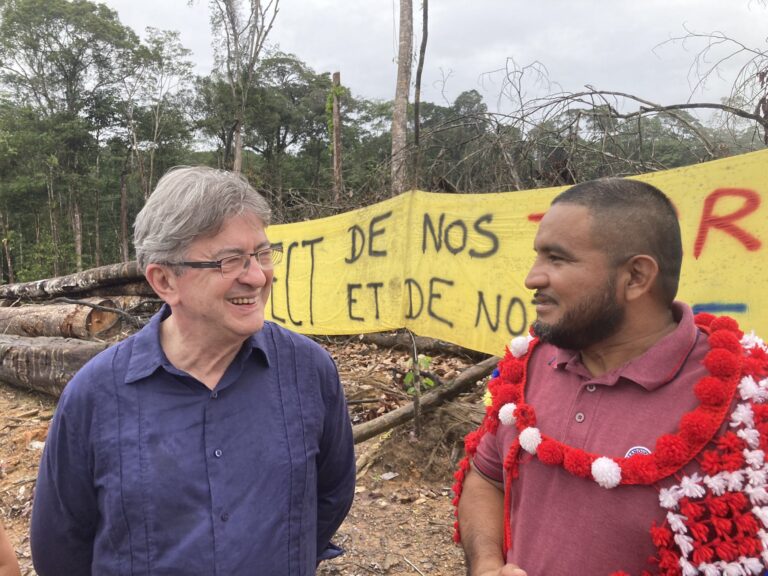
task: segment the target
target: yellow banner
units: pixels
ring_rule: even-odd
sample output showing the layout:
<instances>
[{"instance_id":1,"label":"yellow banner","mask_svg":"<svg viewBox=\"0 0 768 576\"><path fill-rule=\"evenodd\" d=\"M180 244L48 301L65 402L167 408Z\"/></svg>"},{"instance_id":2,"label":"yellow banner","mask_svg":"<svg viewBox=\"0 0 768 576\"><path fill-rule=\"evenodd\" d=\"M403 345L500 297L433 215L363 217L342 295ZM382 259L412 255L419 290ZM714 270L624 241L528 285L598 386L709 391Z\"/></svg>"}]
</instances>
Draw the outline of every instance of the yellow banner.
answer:
<instances>
[{"instance_id":1,"label":"yellow banner","mask_svg":"<svg viewBox=\"0 0 768 576\"><path fill-rule=\"evenodd\" d=\"M335 335L389 330L406 327L418 334L448 341L471 349L499 355L510 338L526 332L535 315L524 280L534 257L532 247L538 221L562 187L526 191L467 195L410 192L372 206L329 218L269 227L270 241L283 244L285 257L276 269L270 308L271 319L300 333ZM768 150L720 160L636 177L660 188L672 199L680 214L684 251L682 277L678 298L692 305L695 310L734 316L746 331L754 330L768 339L768 263L766 243L768 221Z\"/></svg>"}]
</instances>

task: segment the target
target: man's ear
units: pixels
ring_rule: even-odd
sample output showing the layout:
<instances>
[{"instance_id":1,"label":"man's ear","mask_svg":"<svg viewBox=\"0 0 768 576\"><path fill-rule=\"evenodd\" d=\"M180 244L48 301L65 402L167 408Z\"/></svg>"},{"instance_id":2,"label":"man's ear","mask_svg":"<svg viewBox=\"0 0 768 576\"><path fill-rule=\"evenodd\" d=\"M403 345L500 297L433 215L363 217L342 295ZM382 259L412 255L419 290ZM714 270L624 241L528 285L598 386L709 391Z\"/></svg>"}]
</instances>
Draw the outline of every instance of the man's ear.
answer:
<instances>
[{"instance_id":1,"label":"man's ear","mask_svg":"<svg viewBox=\"0 0 768 576\"><path fill-rule=\"evenodd\" d=\"M171 267L155 263L151 263L146 266L145 275L147 281L158 296L164 301L170 305L175 305L178 299L177 277Z\"/></svg>"},{"instance_id":2,"label":"man's ear","mask_svg":"<svg viewBox=\"0 0 768 576\"><path fill-rule=\"evenodd\" d=\"M655 287L659 272L659 268L658 264L654 258L648 255L641 254L632 257L625 263L624 267L626 282L624 286L625 293L625 297L627 301L635 300L651 292Z\"/></svg>"}]
</instances>

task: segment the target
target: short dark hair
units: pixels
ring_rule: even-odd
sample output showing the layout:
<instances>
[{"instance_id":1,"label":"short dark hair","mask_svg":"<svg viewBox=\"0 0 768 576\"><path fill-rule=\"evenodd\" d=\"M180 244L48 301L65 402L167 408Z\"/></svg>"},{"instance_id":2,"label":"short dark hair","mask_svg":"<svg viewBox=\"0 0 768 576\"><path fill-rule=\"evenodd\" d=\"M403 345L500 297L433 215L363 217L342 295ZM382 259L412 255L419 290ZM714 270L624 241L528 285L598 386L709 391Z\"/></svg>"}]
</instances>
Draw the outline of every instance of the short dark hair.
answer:
<instances>
[{"instance_id":1,"label":"short dark hair","mask_svg":"<svg viewBox=\"0 0 768 576\"><path fill-rule=\"evenodd\" d=\"M561 193L552 201L552 205L568 203L586 207L594 218L593 233L603 246L614 264L618 265L634 255L645 254L654 258L659 266L659 279L657 284L665 304L671 304L677 294L682 260L682 245L680 227L675 208L669 198L659 189L647 183L636 180L617 178L604 178L578 184Z\"/></svg>"}]
</instances>

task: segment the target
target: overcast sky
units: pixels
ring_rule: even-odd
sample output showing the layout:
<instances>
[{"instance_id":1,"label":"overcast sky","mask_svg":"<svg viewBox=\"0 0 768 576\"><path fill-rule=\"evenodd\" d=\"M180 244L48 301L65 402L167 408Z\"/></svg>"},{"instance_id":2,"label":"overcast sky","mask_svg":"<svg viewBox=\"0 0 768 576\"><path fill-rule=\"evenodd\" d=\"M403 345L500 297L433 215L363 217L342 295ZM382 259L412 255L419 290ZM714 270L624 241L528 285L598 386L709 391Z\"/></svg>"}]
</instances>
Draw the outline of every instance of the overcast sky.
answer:
<instances>
[{"instance_id":1,"label":"overcast sky","mask_svg":"<svg viewBox=\"0 0 768 576\"><path fill-rule=\"evenodd\" d=\"M547 67L549 77L565 90L578 91L588 84L600 89L623 91L663 104L679 103L691 98L694 77L689 69L702 43L662 43L689 30L700 33L721 32L752 48L767 49L768 11L763 0L544 0L538 2L506 0L431 0L429 11L429 35L422 85L422 100L444 104L451 103L460 92L474 88L482 93L490 109L496 111L503 78L501 71L510 59L522 65L537 61ZM283 51L293 53L317 72L340 72L342 83L356 95L371 99L393 98L396 72L398 0L281 0L279 13L269 40ZM142 36L146 26L180 31L182 43L192 51L198 74L208 74L213 64L208 0L196 0L192 7L186 0L104 0L119 13L120 20ZM697 101L716 101L727 94L735 69L726 68L723 80L712 82L692 97ZM414 0L414 30L421 30L421 2Z\"/></svg>"}]
</instances>

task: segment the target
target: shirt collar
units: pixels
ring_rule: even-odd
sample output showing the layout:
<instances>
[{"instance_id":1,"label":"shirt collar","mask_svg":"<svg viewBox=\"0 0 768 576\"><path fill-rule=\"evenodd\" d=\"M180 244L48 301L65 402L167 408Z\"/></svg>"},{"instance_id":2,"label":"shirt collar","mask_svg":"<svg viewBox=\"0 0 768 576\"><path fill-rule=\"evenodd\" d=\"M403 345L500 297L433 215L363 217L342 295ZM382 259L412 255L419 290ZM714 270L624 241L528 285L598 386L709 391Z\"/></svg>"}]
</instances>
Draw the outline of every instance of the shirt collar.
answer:
<instances>
[{"instance_id":1,"label":"shirt collar","mask_svg":"<svg viewBox=\"0 0 768 576\"><path fill-rule=\"evenodd\" d=\"M162 349L160 342L160 324L172 313L170 308L166 303L161 308L150 320L148 324L133 336L133 346L125 379L125 383L134 383L153 374L159 367L167 370L172 367ZM234 361L255 355L260 357L267 367L271 365L268 342L267 330L263 328L245 341L241 350Z\"/></svg>"},{"instance_id":2,"label":"shirt collar","mask_svg":"<svg viewBox=\"0 0 768 576\"><path fill-rule=\"evenodd\" d=\"M580 354L572 350L557 349L554 362L558 368L579 373L588 376L593 384L614 385L621 378L630 380L649 391L653 391L670 382L675 378L693 349L698 337L698 329L695 325L693 313L689 306L681 302L673 302L672 309L674 318L678 323L677 327L640 356L633 359L621 367L598 377L592 377L581 362ZM657 367L670 367L662 373Z\"/></svg>"}]
</instances>

